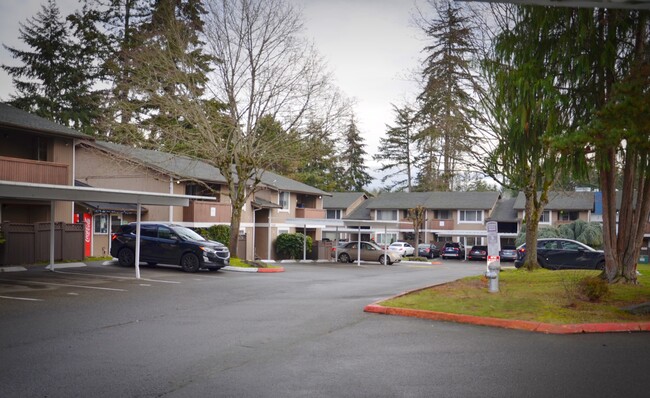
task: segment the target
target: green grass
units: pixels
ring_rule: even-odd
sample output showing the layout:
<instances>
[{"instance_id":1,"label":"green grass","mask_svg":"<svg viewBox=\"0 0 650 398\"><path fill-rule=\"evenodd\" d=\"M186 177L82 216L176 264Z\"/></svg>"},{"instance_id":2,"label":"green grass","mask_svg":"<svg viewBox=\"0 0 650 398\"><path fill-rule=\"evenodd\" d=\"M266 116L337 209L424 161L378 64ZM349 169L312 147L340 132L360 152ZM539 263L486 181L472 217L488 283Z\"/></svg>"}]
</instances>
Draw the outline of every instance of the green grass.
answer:
<instances>
[{"instance_id":1,"label":"green grass","mask_svg":"<svg viewBox=\"0 0 650 398\"><path fill-rule=\"evenodd\" d=\"M650 301L650 265L639 265L638 268L642 275L638 276L639 285L614 284L609 286L610 294L598 302L589 302L579 297L577 283L585 277L598 275L600 271L582 271L576 270L554 271L542 270L531 272L522 269L500 271L499 293L488 293L487 280L480 276L466 278L450 283L425 289L379 303L385 306L436 311L508 319L515 319L559 324L574 323L643 321L650 321L650 314L642 315L633 315L621 310L621 307Z\"/></svg>"},{"instance_id":2,"label":"green grass","mask_svg":"<svg viewBox=\"0 0 650 398\"><path fill-rule=\"evenodd\" d=\"M236 267L249 268L278 268L278 266L275 266L264 263L259 261L251 262L240 259L236 257L231 257L230 260L230 266Z\"/></svg>"}]
</instances>

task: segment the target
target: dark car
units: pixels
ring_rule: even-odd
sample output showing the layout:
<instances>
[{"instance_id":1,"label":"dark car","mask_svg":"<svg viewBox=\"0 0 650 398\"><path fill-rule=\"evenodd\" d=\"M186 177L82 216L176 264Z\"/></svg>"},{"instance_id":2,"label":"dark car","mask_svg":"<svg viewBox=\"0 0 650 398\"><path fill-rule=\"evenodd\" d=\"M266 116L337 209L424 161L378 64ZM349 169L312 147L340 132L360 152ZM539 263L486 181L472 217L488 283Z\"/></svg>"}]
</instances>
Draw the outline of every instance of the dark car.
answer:
<instances>
[{"instance_id":1,"label":"dark car","mask_svg":"<svg viewBox=\"0 0 650 398\"><path fill-rule=\"evenodd\" d=\"M517 250L515 246L513 245L504 245L500 251L500 253L499 251L500 261L508 261L506 262L515 261L517 258Z\"/></svg>"},{"instance_id":2,"label":"dark car","mask_svg":"<svg viewBox=\"0 0 650 398\"><path fill-rule=\"evenodd\" d=\"M465 259L465 248L463 244L459 242L446 242L441 251L441 257L444 259L450 258Z\"/></svg>"},{"instance_id":3,"label":"dark car","mask_svg":"<svg viewBox=\"0 0 650 398\"><path fill-rule=\"evenodd\" d=\"M467 256L468 261L469 260L482 260L487 261L487 254L488 250L487 246L476 245L471 248Z\"/></svg>"},{"instance_id":4,"label":"dark car","mask_svg":"<svg viewBox=\"0 0 650 398\"><path fill-rule=\"evenodd\" d=\"M596 250L580 242L568 239L551 238L537 240L537 260L540 266L544 268L557 270L560 269L586 269L603 270L605 264L604 251ZM517 258L515 261L515 267L519 268L524 264L526 257L526 244L517 247Z\"/></svg>"},{"instance_id":5,"label":"dark car","mask_svg":"<svg viewBox=\"0 0 650 398\"><path fill-rule=\"evenodd\" d=\"M431 259L435 258L440 256L440 249L434 244L428 244L424 243L418 245L418 257L423 257Z\"/></svg>"},{"instance_id":6,"label":"dark car","mask_svg":"<svg viewBox=\"0 0 650 398\"><path fill-rule=\"evenodd\" d=\"M140 260L152 265L159 264L179 265L185 272L195 272L202 268L213 269L219 269L229 265L230 253L227 247L219 242L209 241L191 229L178 225L162 223L154 224L141 224L140 255ZM110 252L112 256L118 259L120 266L132 266L135 262L136 223L123 225L112 237L112 244Z\"/></svg>"}]
</instances>

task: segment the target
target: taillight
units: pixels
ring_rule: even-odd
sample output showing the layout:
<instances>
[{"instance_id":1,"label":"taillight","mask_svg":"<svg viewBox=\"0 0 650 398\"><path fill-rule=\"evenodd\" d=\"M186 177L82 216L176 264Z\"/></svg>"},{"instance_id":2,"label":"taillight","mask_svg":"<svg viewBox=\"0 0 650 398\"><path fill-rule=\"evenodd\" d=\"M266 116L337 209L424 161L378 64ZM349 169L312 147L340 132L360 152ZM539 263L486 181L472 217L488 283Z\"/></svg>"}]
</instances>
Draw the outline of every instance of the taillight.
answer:
<instances>
[{"instance_id":1,"label":"taillight","mask_svg":"<svg viewBox=\"0 0 650 398\"><path fill-rule=\"evenodd\" d=\"M111 236L111 240L115 240L117 238L117 234L112 234Z\"/></svg>"},{"instance_id":2,"label":"taillight","mask_svg":"<svg viewBox=\"0 0 650 398\"><path fill-rule=\"evenodd\" d=\"M519 253L524 254L525 252L525 248L521 248L517 251L519 251Z\"/></svg>"}]
</instances>

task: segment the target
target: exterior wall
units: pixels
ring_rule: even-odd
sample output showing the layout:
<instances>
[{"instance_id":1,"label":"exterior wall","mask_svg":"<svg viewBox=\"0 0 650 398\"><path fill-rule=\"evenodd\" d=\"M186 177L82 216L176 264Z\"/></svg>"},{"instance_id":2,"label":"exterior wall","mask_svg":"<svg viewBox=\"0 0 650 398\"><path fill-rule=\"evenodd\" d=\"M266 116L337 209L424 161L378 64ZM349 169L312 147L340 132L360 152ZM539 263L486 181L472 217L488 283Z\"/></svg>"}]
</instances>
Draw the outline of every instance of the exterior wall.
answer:
<instances>
[{"instance_id":1,"label":"exterior wall","mask_svg":"<svg viewBox=\"0 0 650 398\"><path fill-rule=\"evenodd\" d=\"M76 178L94 187L160 193L170 193L170 178L147 168L125 161L121 161L100 151L79 147L76 154ZM142 215L142 221L169 221L169 206L147 206L148 212ZM182 208L178 206L178 209L174 209L174 221L182 221ZM174 193L185 193L184 184L172 184Z\"/></svg>"}]
</instances>

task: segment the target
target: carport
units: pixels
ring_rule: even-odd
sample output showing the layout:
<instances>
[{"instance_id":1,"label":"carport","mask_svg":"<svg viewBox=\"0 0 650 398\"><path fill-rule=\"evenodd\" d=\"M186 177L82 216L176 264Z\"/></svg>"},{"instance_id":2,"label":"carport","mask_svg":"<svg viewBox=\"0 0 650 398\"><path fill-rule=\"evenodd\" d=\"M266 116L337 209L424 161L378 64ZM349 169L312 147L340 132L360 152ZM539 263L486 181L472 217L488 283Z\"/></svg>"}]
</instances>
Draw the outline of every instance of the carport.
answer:
<instances>
[{"instance_id":1,"label":"carport","mask_svg":"<svg viewBox=\"0 0 650 398\"><path fill-rule=\"evenodd\" d=\"M136 278L140 279L139 259L140 255L140 230L142 205L181 206L189 206L189 199L215 200L215 197L211 197L130 191L61 185L40 184L8 181L0 181L0 198L27 200L50 201L50 262L47 268L53 271L55 267L54 261L55 253L54 203L58 201L72 202L77 201L105 202L135 204L137 206L135 266Z\"/></svg>"},{"instance_id":2,"label":"carport","mask_svg":"<svg viewBox=\"0 0 650 398\"><path fill-rule=\"evenodd\" d=\"M399 226L400 222L396 221L366 220L342 219L288 219L285 223L297 226L296 228L302 227L306 236L306 228L314 228L335 227L336 233L345 232L357 233L358 248L357 253L357 265L361 265L360 253L361 251L361 232L384 232L385 234L389 231L392 232L396 231L395 226ZM306 238L303 242L303 260L306 260ZM386 261L387 245L384 246L384 262ZM338 245L335 246L336 254L335 258L338 258Z\"/></svg>"}]
</instances>

